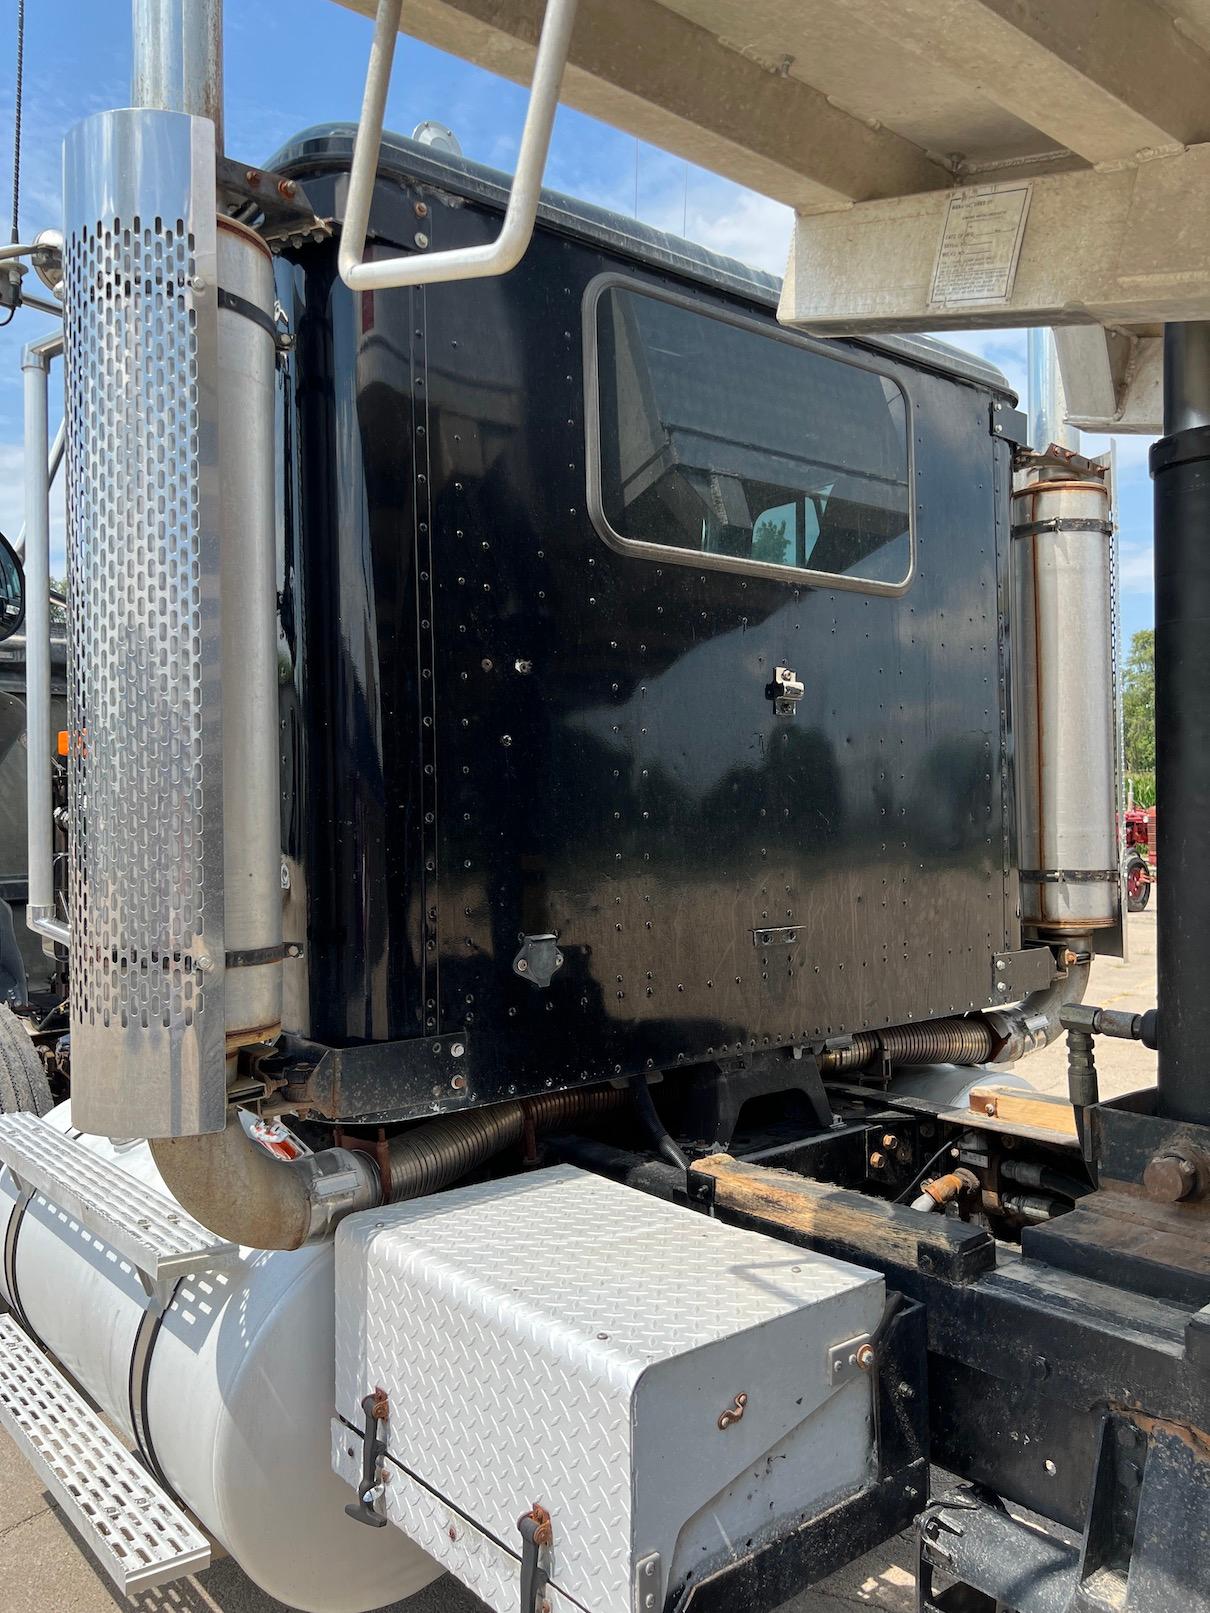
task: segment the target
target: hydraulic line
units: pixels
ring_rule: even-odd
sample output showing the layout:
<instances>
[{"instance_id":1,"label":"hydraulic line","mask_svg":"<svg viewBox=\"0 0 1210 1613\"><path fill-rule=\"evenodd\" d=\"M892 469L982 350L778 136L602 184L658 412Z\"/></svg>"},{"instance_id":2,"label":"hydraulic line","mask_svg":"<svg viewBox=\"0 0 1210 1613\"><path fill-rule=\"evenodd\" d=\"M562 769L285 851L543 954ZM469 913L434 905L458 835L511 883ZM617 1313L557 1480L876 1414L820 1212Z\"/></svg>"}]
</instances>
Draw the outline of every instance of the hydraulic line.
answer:
<instances>
[{"instance_id":1,"label":"hydraulic line","mask_svg":"<svg viewBox=\"0 0 1210 1613\"><path fill-rule=\"evenodd\" d=\"M647 1079L641 1075L632 1081L631 1088L636 1113L652 1144L666 1161L686 1173L690 1168L689 1160L663 1124L656 1109Z\"/></svg>"}]
</instances>

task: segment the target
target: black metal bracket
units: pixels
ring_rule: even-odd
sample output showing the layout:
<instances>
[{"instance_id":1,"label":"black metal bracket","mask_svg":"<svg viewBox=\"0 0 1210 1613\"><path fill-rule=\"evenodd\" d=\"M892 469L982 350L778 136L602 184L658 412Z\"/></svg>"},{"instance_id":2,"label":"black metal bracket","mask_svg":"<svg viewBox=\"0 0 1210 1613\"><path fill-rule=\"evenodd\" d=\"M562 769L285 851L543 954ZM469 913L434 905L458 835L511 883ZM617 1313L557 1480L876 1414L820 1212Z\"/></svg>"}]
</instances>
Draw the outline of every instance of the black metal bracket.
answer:
<instances>
[{"instance_id":1,"label":"black metal bracket","mask_svg":"<svg viewBox=\"0 0 1210 1613\"><path fill-rule=\"evenodd\" d=\"M473 1048L464 1029L441 1034L336 1049L289 1035L283 1037L268 1060L262 1061L258 1072L279 1082L280 1096L300 1113L363 1124L382 1124L432 1114L436 1106L443 1110L467 1108L479 1101L474 1088Z\"/></svg>"},{"instance_id":2,"label":"black metal bracket","mask_svg":"<svg viewBox=\"0 0 1210 1613\"><path fill-rule=\"evenodd\" d=\"M976 1488L927 1508L918 1522L918 1613L993 1613L1001 1603L1021 1613L1158 1613L1159 1608L1208 1613L1210 1590L1204 1571L1207 1532L1210 1527L1210 1444L1196 1431L1110 1408L1102 1419L1088 1495L1082 1541L1075 1546L1013 1519L998 1498ZM948 1591L936 1595L932 1578L936 1570L955 1582Z\"/></svg>"},{"instance_id":3,"label":"black metal bracket","mask_svg":"<svg viewBox=\"0 0 1210 1613\"><path fill-rule=\"evenodd\" d=\"M375 1496L378 1485L378 1469L388 1450L387 1444L379 1435L380 1412L384 1404L384 1396L370 1394L362 1398L361 1404L365 1419L363 1436L362 1465L357 1502L346 1504L344 1511L349 1517L370 1527L381 1528L386 1526L388 1520L374 1509Z\"/></svg>"},{"instance_id":4,"label":"black metal bracket","mask_svg":"<svg viewBox=\"0 0 1210 1613\"><path fill-rule=\"evenodd\" d=\"M991 403L989 425L991 434L995 437L1001 438L1017 449L1028 447L1029 427L1027 415L1007 403L998 400Z\"/></svg>"},{"instance_id":5,"label":"black metal bracket","mask_svg":"<svg viewBox=\"0 0 1210 1613\"><path fill-rule=\"evenodd\" d=\"M271 247L296 246L308 241L322 241L333 233L332 222L316 215L302 184L297 180L275 172L255 168L220 156L217 162L217 189L220 208L229 216L254 228Z\"/></svg>"},{"instance_id":6,"label":"black metal bracket","mask_svg":"<svg viewBox=\"0 0 1210 1613\"><path fill-rule=\"evenodd\" d=\"M800 1095L816 1129L825 1131L831 1128L834 1114L815 1058L807 1053L790 1059L781 1053L757 1053L749 1057L708 1065L703 1070L681 1072L676 1085L683 1105L677 1134L698 1140L713 1151L728 1150L735 1134L744 1104L756 1098L793 1093Z\"/></svg>"}]
</instances>

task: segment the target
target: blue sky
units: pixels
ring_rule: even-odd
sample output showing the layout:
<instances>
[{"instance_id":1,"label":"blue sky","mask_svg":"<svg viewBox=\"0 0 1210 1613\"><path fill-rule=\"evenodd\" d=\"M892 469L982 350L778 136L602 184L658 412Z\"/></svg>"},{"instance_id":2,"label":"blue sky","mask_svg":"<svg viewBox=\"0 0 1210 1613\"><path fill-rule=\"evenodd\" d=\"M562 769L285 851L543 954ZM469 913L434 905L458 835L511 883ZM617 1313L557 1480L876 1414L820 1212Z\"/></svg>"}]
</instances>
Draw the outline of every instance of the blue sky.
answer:
<instances>
[{"instance_id":1,"label":"blue sky","mask_svg":"<svg viewBox=\"0 0 1210 1613\"><path fill-rule=\"evenodd\" d=\"M261 163L291 134L312 123L357 117L371 32L369 21L328 0L226 0L226 144L230 155ZM638 147L632 137L564 107L558 117L545 181L556 188L628 214L780 273L790 235L791 214L775 203L645 144ZM27 0L26 76L22 235L58 221L59 152L65 131L82 116L129 100L129 0ZM525 107L525 90L405 37L396 56L387 125L406 134L422 119L434 118L454 128L468 157L508 169L513 165ZM1151 497L1144 438L1117 438L1124 639L1152 622ZM46 324L25 312L0 334L0 529L14 535L20 524L21 402L20 347ZM9 199L6 178L13 105L12 45L17 0L0 0L0 214L6 239ZM1025 390L1025 333L992 330L955 338L997 363L1023 397ZM1107 440L1086 437L1086 451L1101 451ZM61 557L62 512L56 512L56 543Z\"/></svg>"}]
</instances>

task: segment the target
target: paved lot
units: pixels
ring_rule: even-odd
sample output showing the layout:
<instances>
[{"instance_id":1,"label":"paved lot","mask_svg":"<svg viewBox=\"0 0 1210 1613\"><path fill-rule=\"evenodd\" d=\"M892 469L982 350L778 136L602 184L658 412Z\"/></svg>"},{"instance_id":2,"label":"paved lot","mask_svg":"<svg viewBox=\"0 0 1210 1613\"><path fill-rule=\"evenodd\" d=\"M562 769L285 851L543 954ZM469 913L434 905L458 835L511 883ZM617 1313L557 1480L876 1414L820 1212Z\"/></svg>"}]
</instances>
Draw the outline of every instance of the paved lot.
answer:
<instances>
[{"instance_id":1,"label":"paved lot","mask_svg":"<svg viewBox=\"0 0 1210 1613\"><path fill-rule=\"evenodd\" d=\"M114 1613L115 1607L139 1609L139 1613L271 1613L282 1606L259 1592L231 1561L220 1561L204 1574L126 1602L112 1593L71 1529L8 1440L0 1434L0 1613ZM785 1613L850 1613L853 1608L873 1608L889 1613L910 1613L915 1606L910 1542L898 1538L787 1606ZM1099 960L1094 968L1087 999L1104 1006L1141 1010L1155 1005L1155 894L1150 909L1130 919L1130 961ZM1106 1096L1146 1086L1154 1080L1154 1056L1135 1044L1100 1041L1097 1054L1103 1092ZM443 1579L406 1605L409 1613L482 1613L481 1605L453 1582ZM1065 1052L1061 1042L1028 1060L1029 1077L1042 1091L1065 1091Z\"/></svg>"}]
</instances>

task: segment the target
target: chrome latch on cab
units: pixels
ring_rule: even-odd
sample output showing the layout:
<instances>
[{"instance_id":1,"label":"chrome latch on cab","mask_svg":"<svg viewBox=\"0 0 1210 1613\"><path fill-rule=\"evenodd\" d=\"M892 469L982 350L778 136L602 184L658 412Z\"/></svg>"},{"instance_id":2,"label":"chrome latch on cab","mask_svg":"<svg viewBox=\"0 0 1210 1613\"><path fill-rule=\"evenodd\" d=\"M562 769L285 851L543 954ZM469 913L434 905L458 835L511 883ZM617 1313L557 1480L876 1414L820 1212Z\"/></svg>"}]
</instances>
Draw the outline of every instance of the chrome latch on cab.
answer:
<instances>
[{"instance_id":1,"label":"chrome latch on cab","mask_svg":"<svg viewBox=\"0 0 1210 1613\"><path fill-rule=\"evenodd\" d=\"M775 670L773 682L769 687L769 693L774 702L775 714L779 716L794 716L797 704L804 694L804 686L793 669L779 665Z\"/></svg>"}]
</instances>

